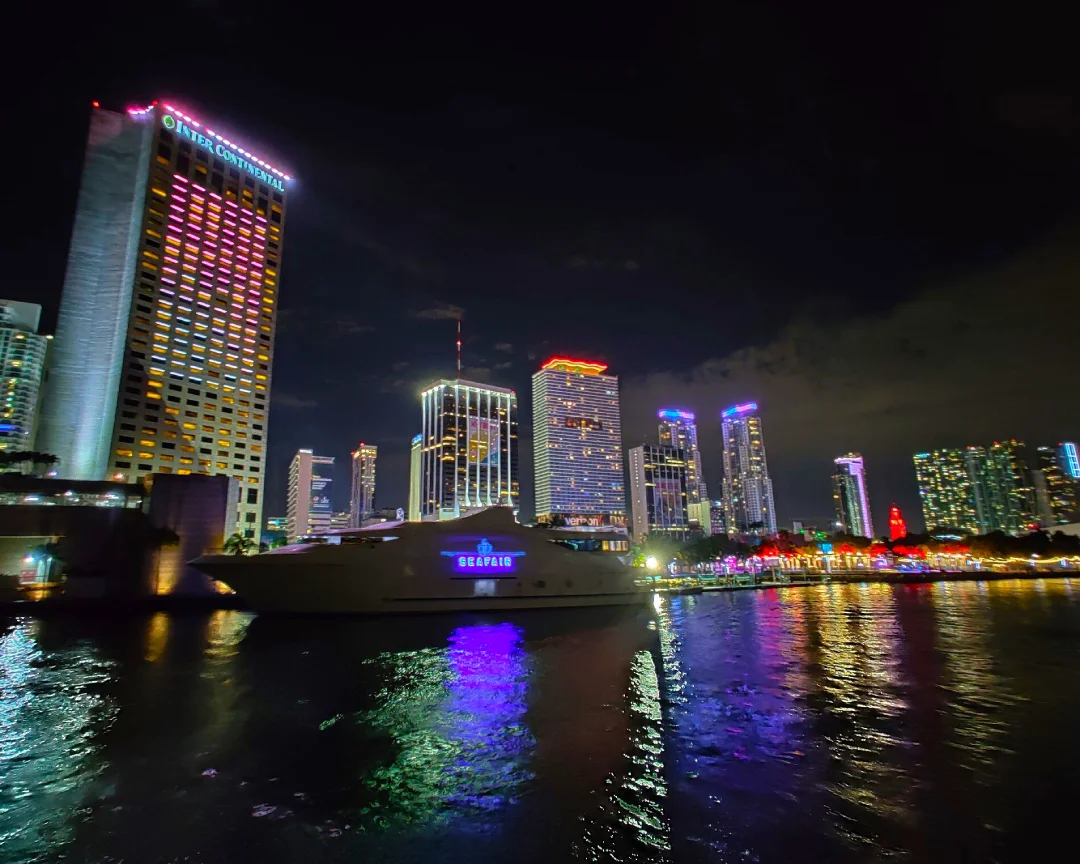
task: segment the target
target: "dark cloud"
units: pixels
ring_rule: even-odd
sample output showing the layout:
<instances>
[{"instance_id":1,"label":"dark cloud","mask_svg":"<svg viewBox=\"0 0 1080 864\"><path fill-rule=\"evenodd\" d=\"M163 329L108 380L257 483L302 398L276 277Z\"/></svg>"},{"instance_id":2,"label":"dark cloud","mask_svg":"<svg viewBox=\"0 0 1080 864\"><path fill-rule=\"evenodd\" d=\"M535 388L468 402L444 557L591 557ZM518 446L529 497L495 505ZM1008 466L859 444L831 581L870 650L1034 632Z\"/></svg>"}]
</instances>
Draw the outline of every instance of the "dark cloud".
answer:
<instances>
[{"instance_id":1,"label":"dark cloud","mask_svg":"<svg viewBox=\"0 0 1080 864\"><path fill-rule=\"evenodd\" d=\"M494 350L507 353L513 353L513 345L508 342L498 342L493 345Z\"/></svg>"},{"instance_id":2,"label":"dark cloud","mask_svg":"<svg viewBox=\"0 0 1080 864\"><path fill-rule=\"evenodd\" d=\"M299 397L289 393L278 390L273 392L271 399L273 406L288 409L309 409L318 407L318 402L314 400Z\"/></svg>"},{"instance_id":3,"label":"dark cloud","mask_svg":"<svg viewBox=\"0 0 1080 864\"><path fill-rule=\"evenodd\" d=\"M707 477L718 481L720 470L719 411L734 402L757 401L763 418L769 461L777 486L777 508L780 515L828 513L830 460L849 449L864 453L872 479L875 460L909 507L915 507L911 454L935 447L987 443L999 438L1016 437L1049 444L1074 431L1080 418L1080 404L1071 393L1080 374L1080 355L1066 320L1066 300L1080 283L1080 261L1072 251L1078 235L1073 233L991 271L932 286L880 316L851 317L848 308L797 319L764 346L747 348L703 363L687 373L661 371L623 381L623 416L629 442L654 433L656 408L672 402L697 410ZM874 510L883 511L890 501L878 500Z\"/></svg>"},{"instance_id":4,"label":"dark cloud","mask_svg":"<svg viewBox=\"0 0 1080 864\"><path fill-rule=\"evenodd\" d=\"M411 311L410 315L415 318L423 320L461 320L464 314L464 308L447 303L438 303L440 304L424 309Z\"/></svg>"}]
</instances>

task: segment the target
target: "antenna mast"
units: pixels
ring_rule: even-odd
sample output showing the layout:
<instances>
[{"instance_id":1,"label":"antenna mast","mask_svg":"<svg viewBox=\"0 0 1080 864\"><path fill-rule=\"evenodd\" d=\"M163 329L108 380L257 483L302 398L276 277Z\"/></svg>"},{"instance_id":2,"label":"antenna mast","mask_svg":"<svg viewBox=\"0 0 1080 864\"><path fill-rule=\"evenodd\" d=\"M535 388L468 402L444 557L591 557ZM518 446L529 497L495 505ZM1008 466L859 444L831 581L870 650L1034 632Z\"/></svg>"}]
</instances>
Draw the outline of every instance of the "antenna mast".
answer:
<instances>
[{"instance_id":1,"label":"antenna mast","mask_svg":"<svg viewBox=\"0 0 1080 864\"><path fill-rule=\"evenodd\" d=\"M457 340L456 344L457 350L457 378L460 379L461 375L461 349L462 345L461 336L461 320L459 316L457 323Z\"/></svg>"}]
</instances>

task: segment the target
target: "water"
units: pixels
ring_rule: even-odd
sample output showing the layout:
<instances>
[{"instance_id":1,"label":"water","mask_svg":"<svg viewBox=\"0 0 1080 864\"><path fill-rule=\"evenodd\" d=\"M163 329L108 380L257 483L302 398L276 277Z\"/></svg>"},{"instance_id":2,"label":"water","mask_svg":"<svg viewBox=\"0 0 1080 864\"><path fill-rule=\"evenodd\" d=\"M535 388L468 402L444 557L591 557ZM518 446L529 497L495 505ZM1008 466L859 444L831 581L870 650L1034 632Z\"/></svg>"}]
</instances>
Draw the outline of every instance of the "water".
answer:
<instances>
[{"instance_id":1,"label":"water","mask_svg":"<svg viewBox=\"0 0 1080 864\"><path fill-rule=\"evenodd\" d=\"M1074 579L903 587L860 585L658 598L654 609L360 620L260 619L241 613L84 621L11 619L0 623L0 862L601 861L1022 861L1042 854L1071 857L1073 815L1080 800L1080 585Z\"/></svg>"}]
</instances>

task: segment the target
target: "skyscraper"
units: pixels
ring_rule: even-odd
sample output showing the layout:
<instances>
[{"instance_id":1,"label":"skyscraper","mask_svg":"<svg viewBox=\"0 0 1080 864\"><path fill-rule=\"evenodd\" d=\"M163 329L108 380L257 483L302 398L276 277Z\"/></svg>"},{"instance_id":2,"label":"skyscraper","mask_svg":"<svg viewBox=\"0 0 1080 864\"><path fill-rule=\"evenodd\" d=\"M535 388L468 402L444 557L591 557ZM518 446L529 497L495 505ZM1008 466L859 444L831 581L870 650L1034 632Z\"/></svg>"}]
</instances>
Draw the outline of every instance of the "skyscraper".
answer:
<instances>
[{"instance_id":1,"label":"skyscraper","mask_svg":"<svg viewBox=\"0 0 1080 864\"><path fill-rule=\"evenodd\" d=\"M532 377L534 448L535 502L536 517L541 521L558 514L570 524L605 525L626 525L626 508L618 383L617 376L603 374L607 365L563 358L551 358Z\"/></svg>"},{"instance_id":2,"label":"skyscraper","mask_svg":"<svg viewBox=\"0 0 1080 864\"><path fill-rule=\"evenodd\" d=\"M768 472L760 418L757 413L757 403L750 402L729 407L722 412L723 458L723 493L724 519L728 534L759 533L775 534L777 529L772 483Z\"/></svg>"},{"instance_id":3,"label":"skyscraper","mask_svg":"<svg viewBox=\"0 0 1080 864\"><path fill-rule=\"evenodd\" d=\"M692 504L708 500L707 487L704 478L695 419L695 415L691 412L674 409L661 409L658 413L659 421L659 445L678 448L685 451L687 455L688 503Z\"/></svg>"},{"instance_id":4,"label":"skyscraper","mask_svg":"<svg viewBox=\"0 0 1080 864\"><path fill-rule=\"evenodd\" d=\"M973 485L967 468L970 460L965 451L957 449L943 449L917 454L913 457L926 530L930 532L940 528L949 528L972 534L980 533L975 511Z\"/></svg>"},{"instance_id":5,"label":"skyscraper","mask_svg":"<svg viewBox=\"0 0 1080 864\"><path fill-rule=\"evenodd\" d=\"M361 442L352 454L352 480L350 504L350 526L358 529L365 518L375 511L376 463L378 449L376 445L367 445Z\"/></svg>"},{"instance_id":6,"label":"skyscraper","mask_svg":"<svg viewBox=\"0 0 1080 864\"><path fill-rule=\"evenodd\" d=\"M423 436L418 434L412 438L410 453L410 480L407 517L409 521L421 521L421 488L422 466L422 448Z\"/></svg>"},{"instance_id":7,"label":"skyscraper","mask_svg":"<svg viewBox=\"0 0 1080 864\"><path fill-rule=\"evenodd\" d=\"M1053 528L1058 525L1069 524L1077 520L1078 484L1064 469L1060 457L1060 448L1048 447L1037 447L1038 468L1033 472L1040 520L1043 527Z\"/></svg>"},{"instance_id":8,"label":"skyscraper","mask_svg":"<svg viewBox=\"0 0 1080 864\"><path fill-rule=\"evenodd\" d=\"M691 461L683 449L669 446L641 445L628 450L633 539L639 539L648 534L660 534L683 540L689 535L690 525L688 506Z\"/></svg>"},{"instance_id":9,"label":"skyscraper","mask_svg":"<svg viewBox=\"0 0 1080 864\"><path fill-rule=\"evenodd\" d=\"M1080 457L1078 453L1077 445L1073 442L1062 442L1058 447L1058 459L1063 471L1075 480L1080 480Z\"/></svg>"},{"instance_id":10,"label":"skyscraper","mask_svg":"<svg viewBox=\"0 0 1080 864\"><path fill-rule=\"evenodd\" d=\"M726 527L723 503L721 500L716 499L711 501L710 508L711 536L718 536L726 533Z\"/></svg>"},{"instance_id":11,"label":"skyscraper","mask_svg":"<svg viewBox=\"0 0 1080 864\"><path fill-rule=\"evenodd\" d=\"M35 449L40 390L44 372L48 338L37 333L41 310L40 305L0 299L0 451L6 450L27 452Z\"/></svg>"},{"instance_id":12,"label":"skyscraper","mask_svg":"<svg viewBox=\"0 0 1080 864\"><path fill-rule=\"evenodd\" d=\"M516 393L512 390L459 379L437 381L422 393L422 429L420 447L420 518L425 519L455 518L473 509L496 505L518 507L518 422Z\"/></svg>"},{"instance_id":13,"label":"skyscraper","mask_svg":"<svg viewBox=\"0 0 1080 864\"><path fill-rule=\"evenodd\" d=\"M310 533L327 530L331 527L333 513L331 492L334 457L317 456L309 449L301 449L295 455L290 465L287 494L288 537L290 541Z\"/></svg>"},{"instance_id":14,"label":"skyscraper","mask_svg":"<svg viewBox=\"0 0 1080 864\"><path fill-rule=\"evenodd\" d=\"M999 530L1015 535L1026 533L1039 527L1035 490L1028 451L1024 443L1015 439L995 443L987 450L989 499L1001 502L1000 514L988 530Z\"/></svg>"},{"instance_id":15,"label":"skyscraper","mask_svg":"<svg viewBox=\"0 0 1080 864\"><path fill-rule=\"evenodd\" d=\"M155 103L120 114L96 108L92 114L38 447L60 457L61 473L69 478L134 480L151 473L228 473L240 481L239 523L246 535L257 539L261 521L265 442L287 192L289 176L173 106Z\"/></svg>"},{"instance_id":16,"label":"skyscraper","mask_svg":"<svg viewBox=\"0 0 1080 864\"><path fill-rule=\"evenodd\" d=\"M864 461L860 454L850 453L834 460L837 470L833 477L833 494L837 527L847 534L870 538L874 538L872 518L869 506Z\"/></svg>"}]
</instances>

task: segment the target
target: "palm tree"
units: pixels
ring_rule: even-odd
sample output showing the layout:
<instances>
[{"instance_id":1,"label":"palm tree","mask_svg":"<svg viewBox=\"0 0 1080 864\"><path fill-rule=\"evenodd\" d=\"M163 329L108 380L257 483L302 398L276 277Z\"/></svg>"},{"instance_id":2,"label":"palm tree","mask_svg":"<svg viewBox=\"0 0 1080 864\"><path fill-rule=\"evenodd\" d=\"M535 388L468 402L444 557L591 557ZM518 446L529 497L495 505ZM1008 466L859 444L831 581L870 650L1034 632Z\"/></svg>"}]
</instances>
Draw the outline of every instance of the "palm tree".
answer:
<instances>
[{"instance_id":1,"label":"palm tree","mask_svg":"<svg viewBox=\"0 0 1080 864\"><path fill-rule=\"evenodd\" d=\"M256 545L253 539L247 537L238 532L226 539L223 548L224 553L233 555L250 554L256 549Z\"/></svg>"},{"instance_id":2,"label":"palm tree","mask_svg":"<svg viewBox=\"0 0 1080 864\"><path fill-rule=\"evenodd\" d=\"M272 539L269 544L269 549L273 550L288 545L288 541L287 538L278 536Z\"/></svg>"}]
</instances>

